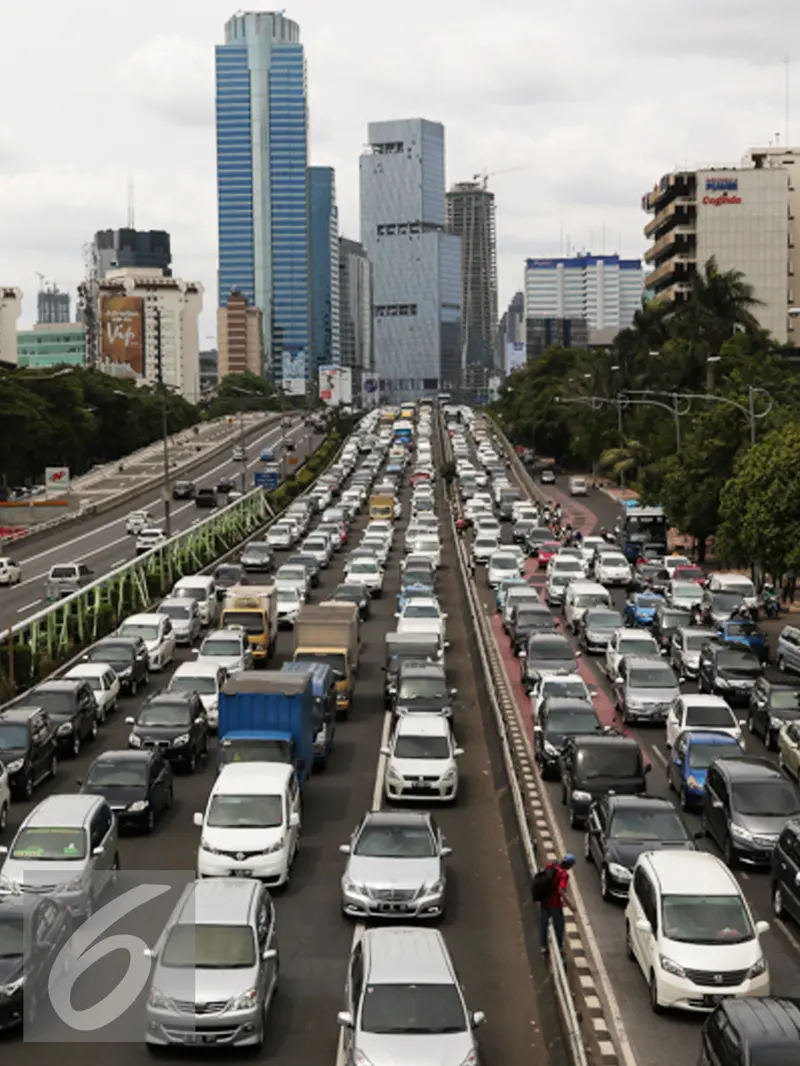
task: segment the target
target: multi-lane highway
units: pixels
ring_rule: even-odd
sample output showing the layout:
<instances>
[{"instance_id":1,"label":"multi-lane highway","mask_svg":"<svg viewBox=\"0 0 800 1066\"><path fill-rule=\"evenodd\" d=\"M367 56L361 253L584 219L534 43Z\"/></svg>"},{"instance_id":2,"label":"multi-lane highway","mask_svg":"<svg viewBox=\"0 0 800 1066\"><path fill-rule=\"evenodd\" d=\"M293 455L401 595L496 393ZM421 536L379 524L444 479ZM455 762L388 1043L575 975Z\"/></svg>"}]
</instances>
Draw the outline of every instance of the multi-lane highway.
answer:
<instances>
[{"instance_id":1,"label":"multi-lane highway","mask_svg":"<svg viewBox=\"0 0 800 1066\"><path fill-rule=\"evenodd\" d=\"M658 1016L651 1012L648 990L638 966L629 960L625 951L622 907L601 901L598 872L583 859L584 833L569 828L558 783L546 783L543 790L563 850L574 852L579 858L573 876L579 908L590 929L589 946L594 948L593 968L624 1022L622 1057L628 1066L666 1066L675 1062L694 1062L698 1058L700 1017L676 1013ZM758 871L735 871L756 918L771 921L771 929L763 940L772 976L774 995L800 996L800 929L772 915L768 874ZM559 478L556 485L534 489L541 498L562 503L567 521L586 534L615 526L619 511L617 504L597 490L588 500L574 501L567 494L566 478ZM494 617L494 630L514 692L527 737L532 738L531 704L519 683L519 662L514 658L494 612L494 604L480 567L476 576L486 612ZM649 794L676 799L667 787L665 733L664 726L625 729L634 735L653 766L648 782ZM594 703L602 723L622 728L613 706L610 685L598 658L584 654L579 666L584 679L599 691ZM775 759L757 737L747 737L747 752ZM544 575L532 560L527 566L533 584L544 589ZM697 814L683 815L691 832L701 829ZM614 591L615 606L620 610L626 593ZM704 838L697 846L715 852L715 845ZM695 692L696 685L686 683L681 690Z\"/></svg>"},{"instance_id":2,"label":"multi-lane highway","mask_svg":"<svg viewBox=\"0 0 800 1066\"><path fill-rule=\"evenodd\" d=\"M482 682L471 659L464 603L447 524L442 522L445 563L440 575L440 599L449 616L447 664L453 686L458 687L457 733L465 752L460 765L462 783L457 806L436 812L452 852L446 917L441 927L463 980L469 1008L486 1012L488 1021L478 1034L486 1063L561 1064L560 1041L545 972L530 934L535 927L533 907L523 890L522 867L492 727L483 717ZM405 517L401 519L381 598L374 601L371 619L364 627L359 673L349 720L338 725L334 755L326 771L311 778L304 803L301 849L288 888L276 895L281 963L281 989L270 1015L264 1055L276 1066L294 1066L298 1063L331 1064L337 1061L338 1033L335 1014L342 1008L345 974L354 928L341 914L339 885L344 863L337 846L347 841L360 816L380 801L382 764L379 753L386 726L382 696L385 634L393 629ZM140 870L193 869L199 836L191 816L204 808L215 770L203 765L193 777L176 776L175 803L151 837L124 836L120 847L122 867ZM125 747L129 730L122 719L135 711L138 700L126 700L76 762L63 763L53 787L58 792L70 791L98 750ZM24 1042L13 1049L19 1066L51 1066L52 1047ZM322 601L341 579L344 551L324 573L312 599ZM132 1043L113 1049L117 1066L132 1066L147 1060L143 1044ZM87 1043L75 1048L85 1066L106 1066L108 1047ZM276 665L291 655L292 635L279 636ZM9 834L30 805L14 804ZM367 519L360 517L353 526L349 543L357 542ZM151 692L165 684L170 671L152 676ZM193 1056L178 1054L178 1061L195 1061ZM186 661L190 653L179 652L178 661Z\"/></svg>"},{"instance_id":3,"label":"multi-lane highway","mask_svg":"<svg viewBox=\"0 0 800 1066\"><path fill-rule=\"evenodd\" d=\"M13 558L22 566L22 580L18 585L0 588L0 630L19 622L45 608L45 579L52 565L69 562L85 562L98 577L135 557L135 538L125 532L125 520L132 509L148 509L157 523L163 516L162 490L153 490L101 516L67 525L45 542L21 543L13 549ZM299 459L320 443L322 438L313 434L296 416L290 429L282 429L279 425L260 431L249 440L247 447L247 489L252 488L252 472L260 467L259 450L266 446L275 448L284 437L295 442L295 454ZM232 458L233 447L238 443L238 435L232 427L231 451L211 459L187 476L198 486L213 485L223 476L239 477L245 464ZM210 511L200 509L191 501L171 501L172 533L184 531L197 521L207 517ZM177 473L173 480L179 480L181 475Z\"/></svg>"}]
</instances>

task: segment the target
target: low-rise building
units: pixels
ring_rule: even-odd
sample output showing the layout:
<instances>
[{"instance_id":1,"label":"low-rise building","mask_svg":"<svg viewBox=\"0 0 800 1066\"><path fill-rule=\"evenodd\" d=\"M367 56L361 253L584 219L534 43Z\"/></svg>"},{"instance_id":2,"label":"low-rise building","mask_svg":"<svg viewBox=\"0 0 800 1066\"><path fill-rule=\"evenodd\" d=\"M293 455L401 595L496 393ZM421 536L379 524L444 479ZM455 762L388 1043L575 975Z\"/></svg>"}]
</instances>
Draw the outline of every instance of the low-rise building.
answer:
<instances>
[{"instance_id":1,"label":"low-rise building","mask_svg":"<svg viewBox=\"0 0 800 1066\"><path fill-rule=\"evenodd\" d=\"M18 366L36 369L41 369L59 366L84 366L86 341L84 325L77 323L41 323L28 330L19 331L17 335Z\"/></svg>"}]
</instances>

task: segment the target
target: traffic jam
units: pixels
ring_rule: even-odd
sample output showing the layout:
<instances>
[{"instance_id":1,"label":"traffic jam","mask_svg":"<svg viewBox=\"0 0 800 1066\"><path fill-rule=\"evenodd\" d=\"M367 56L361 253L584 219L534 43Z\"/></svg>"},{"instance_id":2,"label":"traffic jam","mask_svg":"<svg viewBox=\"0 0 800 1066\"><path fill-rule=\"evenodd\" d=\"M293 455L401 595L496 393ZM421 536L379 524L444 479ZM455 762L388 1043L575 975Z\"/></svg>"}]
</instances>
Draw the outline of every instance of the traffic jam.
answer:
<instances>
[{"instance_id":1,"label":"traffic jam","mask_svg":"<svg viewBox=\"0 0 800 1066\"><path fill-rule=\"evenodd\" d=\"M340 1054L350 1064L408 1061L417 1056L422 1033L430 1061L459 1065L478 1062L477 1032L486 1017L468 1003L443 933L436 926L446 908L449 848L433 810L458 803L460 749L452 723L456 693L447 678L448 623L438 590L442 560L431 410L367 414L333 466L238 555L205 573L184 576L153 610L126 618L114 633L90 647L64 675L46 680L0 711L0 815L3 832L0 874L0 1030L37 1026L53 966L77 926L101 910L118 871L127 869L128 839L156 837L193 782L208 780L204 803L191 816L198 835L195 880L185 888L149 956L153 964L140 1031L146 1048L263 1048L279 983L281 954L293 949L280 929L278 896L292 892L291 882L317 777L333 762L338 738L345 737L370 625L384 594L388 572L399 589L393 625L381 643L384 725L373 804L341 845L341 917L356 929L340 999L345 1008L324 1023L340 1033ZM80 759L87 749L93 758L71 791L63 789L59 768ZM29 929L47 948L29 952ZM58 792L36 797L50 780L58 780ZM125 744L104 742L110 725ZM341 580L332 588L328 574L341 567Z\"/></svg>"},{"instance_id":2,"label":"traffic jam","mask_svg":"<svg viewBox=\"0 0 800 1066\"><path fill-rule=\"evenodd\" d=\"M444 411L456 466L460 534L470 543L471 567L517 697L518 707L565 851L576 855L571 874L583 901L581 918L590 923L606 981L627 1031L632 1061L654 1064L679 1059L717 1066L800 1062L800 1011L790 998L800 996L798 965L800 897L800 628L765 623L778 613L769 589L759 597L748 575L704 570L668 544L668 523L660 507L606 505L614 519L603 530L586 504L586 478L557 478L549 467L540 472L538 485L516 473L490 421L464 407ZM697 1027L678 1023L695 1014Z\"/></svg>"}]
</instances>

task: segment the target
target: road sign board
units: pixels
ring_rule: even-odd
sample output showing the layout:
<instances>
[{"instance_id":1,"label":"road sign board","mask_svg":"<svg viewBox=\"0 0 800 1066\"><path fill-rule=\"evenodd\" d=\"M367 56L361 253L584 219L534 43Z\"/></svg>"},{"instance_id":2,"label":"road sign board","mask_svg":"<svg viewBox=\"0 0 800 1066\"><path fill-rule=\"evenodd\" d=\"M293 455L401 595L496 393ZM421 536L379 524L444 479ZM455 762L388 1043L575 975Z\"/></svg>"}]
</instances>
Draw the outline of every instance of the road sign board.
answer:
<instances>
[{"instance_id":1,"label":"road sign board","mask_svg":"<svg viewBox=\"0 0 800 1066\"><path fill-rule=\"evenodd\" d=\"M287 457L287 464L291 466L297 465L299 464L299 460L298 456L289 454Z\"/></svg>"},{"instance_id":2,"label":"road sign board","mask_svg":"<svg viewBox=\"0 0 800 1066\"><path fill-rule=\"evenodd\" d=\"M254 474L254 483L255 487L259 487L267 491L272 491L278 488L279 482L279 475L278 471L256 471Z\"/></svg>"}]
</instances>

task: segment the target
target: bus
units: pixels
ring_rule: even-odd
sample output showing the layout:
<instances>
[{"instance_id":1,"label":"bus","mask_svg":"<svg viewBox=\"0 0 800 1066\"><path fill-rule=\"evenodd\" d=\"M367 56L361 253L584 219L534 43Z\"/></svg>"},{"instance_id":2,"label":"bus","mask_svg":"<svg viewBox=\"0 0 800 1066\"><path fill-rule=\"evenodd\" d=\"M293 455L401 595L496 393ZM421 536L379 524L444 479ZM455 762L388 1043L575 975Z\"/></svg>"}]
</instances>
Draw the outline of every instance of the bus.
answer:
<instances>
[{"instance_id":1,"label":"bus","mask_svg":"<svg viewBox=\"0 0 800 1066\"><path fill-rule=\"evenodd\" d=\"M645 545L660 549L665 555L668 547L668 523L663 507L657 506L647 507L638 506L627 508L621 519L620 526L620 538L624 553L630 562L635 562L639 558Z\"/></svg>"},{"instance_id":2,"label":"bus","mask_svg":"<svg viewBox=\"0 0 800 1066\"><path fill-rule=\"evenodd\" d=\"M393 431L393 441L403 443L408 447L412 447L414 433L412 421L399 419L394 422Z\"/></svg>"}]
</instances>

